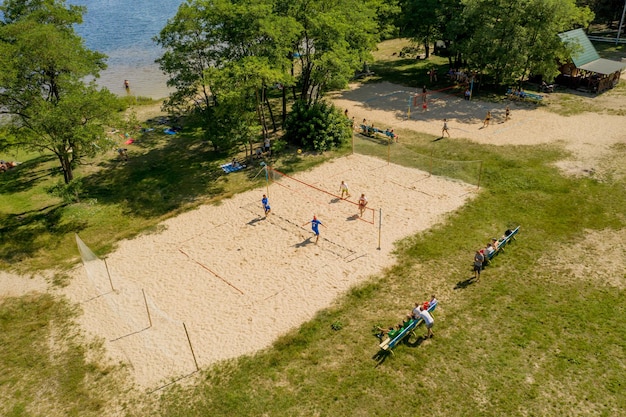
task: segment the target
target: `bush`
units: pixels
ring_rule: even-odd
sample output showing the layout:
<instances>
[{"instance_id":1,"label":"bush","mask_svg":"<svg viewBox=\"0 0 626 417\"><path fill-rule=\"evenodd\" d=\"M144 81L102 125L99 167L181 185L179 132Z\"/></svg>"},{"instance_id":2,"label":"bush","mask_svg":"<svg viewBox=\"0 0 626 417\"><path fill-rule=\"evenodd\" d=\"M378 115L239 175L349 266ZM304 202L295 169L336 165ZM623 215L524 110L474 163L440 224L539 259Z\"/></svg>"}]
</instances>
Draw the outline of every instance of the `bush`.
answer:
<instances>
[{"instance_id":1,"label":"bush","mask_svg":"<svg viewBox=\"0 0 626 417\"><path fill-rule=\"evenodd\" d=\"M46 188L46 192L54 196L58 197L62 199L64 203L71 203L80 202L79 194L81 193L83 184L81 178L77 178L72 180L68 185L62 182L58 182L56 185L52 186Z\"/></svg>"},{"instance_id":2,"label":"bush","mask_svg":"<svg viewBox=\"0 0 626 417\"><path fill-rule=\"evenodd\" d=\"M335 147L339 147L351 137L351 121L344 116L336 107L330 104L322 102L309 105L302 101L298 101L294 105L291 112L287 118L285 125L286 132L285 137L288 143L307 150L324 151Z\"/></svg>"}]
</instances>

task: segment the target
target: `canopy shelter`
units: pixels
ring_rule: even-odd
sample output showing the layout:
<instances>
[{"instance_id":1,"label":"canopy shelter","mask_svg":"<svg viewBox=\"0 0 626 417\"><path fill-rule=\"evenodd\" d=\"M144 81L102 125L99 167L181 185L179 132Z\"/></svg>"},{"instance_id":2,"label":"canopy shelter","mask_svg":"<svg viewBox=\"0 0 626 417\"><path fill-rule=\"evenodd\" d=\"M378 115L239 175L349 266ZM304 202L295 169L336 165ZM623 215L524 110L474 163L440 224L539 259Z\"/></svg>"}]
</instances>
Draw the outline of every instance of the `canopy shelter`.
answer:
<instances>
[{"instance_id":1,"label":"canopy shelter","mask_svg":"<svg viewBox=\"0 0 626 417\"><path fill-rule=\"evenodd\" d=\"M558 34L563 43L574 48L571 58L572 62L561 66L561 74L557 79L558 83L567 85L573 88L584 88L599 93L616 86L619 81L622 70L626 67L626 63L605 59L600 57L595 48L582 29L577 29Z\"/></svg>"}]
</instances>

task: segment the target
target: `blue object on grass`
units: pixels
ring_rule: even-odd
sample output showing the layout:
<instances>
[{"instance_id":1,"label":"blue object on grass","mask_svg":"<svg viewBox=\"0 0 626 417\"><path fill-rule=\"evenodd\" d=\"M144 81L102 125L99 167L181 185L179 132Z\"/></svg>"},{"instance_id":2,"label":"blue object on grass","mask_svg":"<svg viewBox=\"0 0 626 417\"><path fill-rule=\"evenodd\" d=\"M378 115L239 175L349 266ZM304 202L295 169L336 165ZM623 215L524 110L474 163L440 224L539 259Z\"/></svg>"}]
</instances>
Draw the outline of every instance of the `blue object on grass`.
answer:
<instances>
[{"instance_id":1,"label":"blue object on grass","mask_svg":"<svg viewBox=\"0 0 626 417\"><path fill-rule=\"evenodd\" d=\"M238 171L246 167L242 164L237 164L237 166L235 166L231 163L229 163L220 166L224 172L229 173Z\"/></svg>"}]
</instances>

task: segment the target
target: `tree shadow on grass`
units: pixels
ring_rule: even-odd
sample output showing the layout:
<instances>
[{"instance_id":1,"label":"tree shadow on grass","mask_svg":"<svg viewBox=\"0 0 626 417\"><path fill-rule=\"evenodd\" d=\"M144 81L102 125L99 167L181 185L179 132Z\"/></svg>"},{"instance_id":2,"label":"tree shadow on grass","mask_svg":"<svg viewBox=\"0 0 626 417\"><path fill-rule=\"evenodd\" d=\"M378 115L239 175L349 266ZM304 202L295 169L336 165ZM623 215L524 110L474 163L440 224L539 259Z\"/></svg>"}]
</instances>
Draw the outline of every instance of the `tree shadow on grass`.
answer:
<instances>
[{"instance_id":1,"label":"tree shadow on grass","mask_svg":"<svg viewBox=\"0 0 626 417\"><path fill-rule=\"evenodd\" d=\"M0 194L6 194L22 192L29 190L35 186L40 180L49 178L49 177L60 173L60 168L56 167L50 168L45 168L41 166L55 159L54 155L43 155L36 158L31 159L3 173L0 173Z\"/></svg>"},{"instance_id":2,"label":"tree shadow on grass","mask_svg":"<svg viewBox=\"0 0 626 417\"><path fill-rule=\"evenodd\" d=\"M87 227L87 221L71 220L63 217L63 212L66 204L59 204L17 214L0 214L0 237L0 260L9 264L13 264L34 256L39 250L44 249L70 232L77 232ZM49 239L42 239L41 236L50 236Z\"/></svg>"},{"instance_id":3,"label":"tree shadow on grass","mask_svg":"<svg viewBox=\"0 0 626 417\"><path fill-rule=\"evenodd\" d=\"M129 154L129 161L123 161L116 159L105 161L100 164L103 169L83 179L83 196L97 199L99 203L119 205L126 213L146 218L157 217L177 209L201 197L221 194L224 190L218 179L226 174L220 169L220 162L226 155L216 153L208 149L208 145L181 136L170 140L162 147L152 149L140 155Z\"/></svg>"}]
</instances>

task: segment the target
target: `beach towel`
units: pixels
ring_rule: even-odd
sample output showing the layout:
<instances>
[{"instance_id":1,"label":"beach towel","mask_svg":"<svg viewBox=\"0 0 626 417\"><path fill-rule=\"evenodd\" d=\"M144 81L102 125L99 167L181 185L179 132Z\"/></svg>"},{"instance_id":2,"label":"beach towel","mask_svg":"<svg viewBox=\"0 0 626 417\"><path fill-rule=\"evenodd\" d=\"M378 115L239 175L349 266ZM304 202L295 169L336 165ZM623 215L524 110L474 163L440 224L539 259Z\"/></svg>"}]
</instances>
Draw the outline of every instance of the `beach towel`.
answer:
<instances>
[{"instance_id":1,"label":"beach towel","mask_svg":"<svg viewBox=\"0 0 626 417\"><path fill-rule=\"evenodd\" d=\"M228 163L220 166L224 172L229 173L238 171L246 167L244 166L246 165L240 164L236 165L238 166L233 166L233 164L232 163Z\"/></svg>"}]
</instances>

